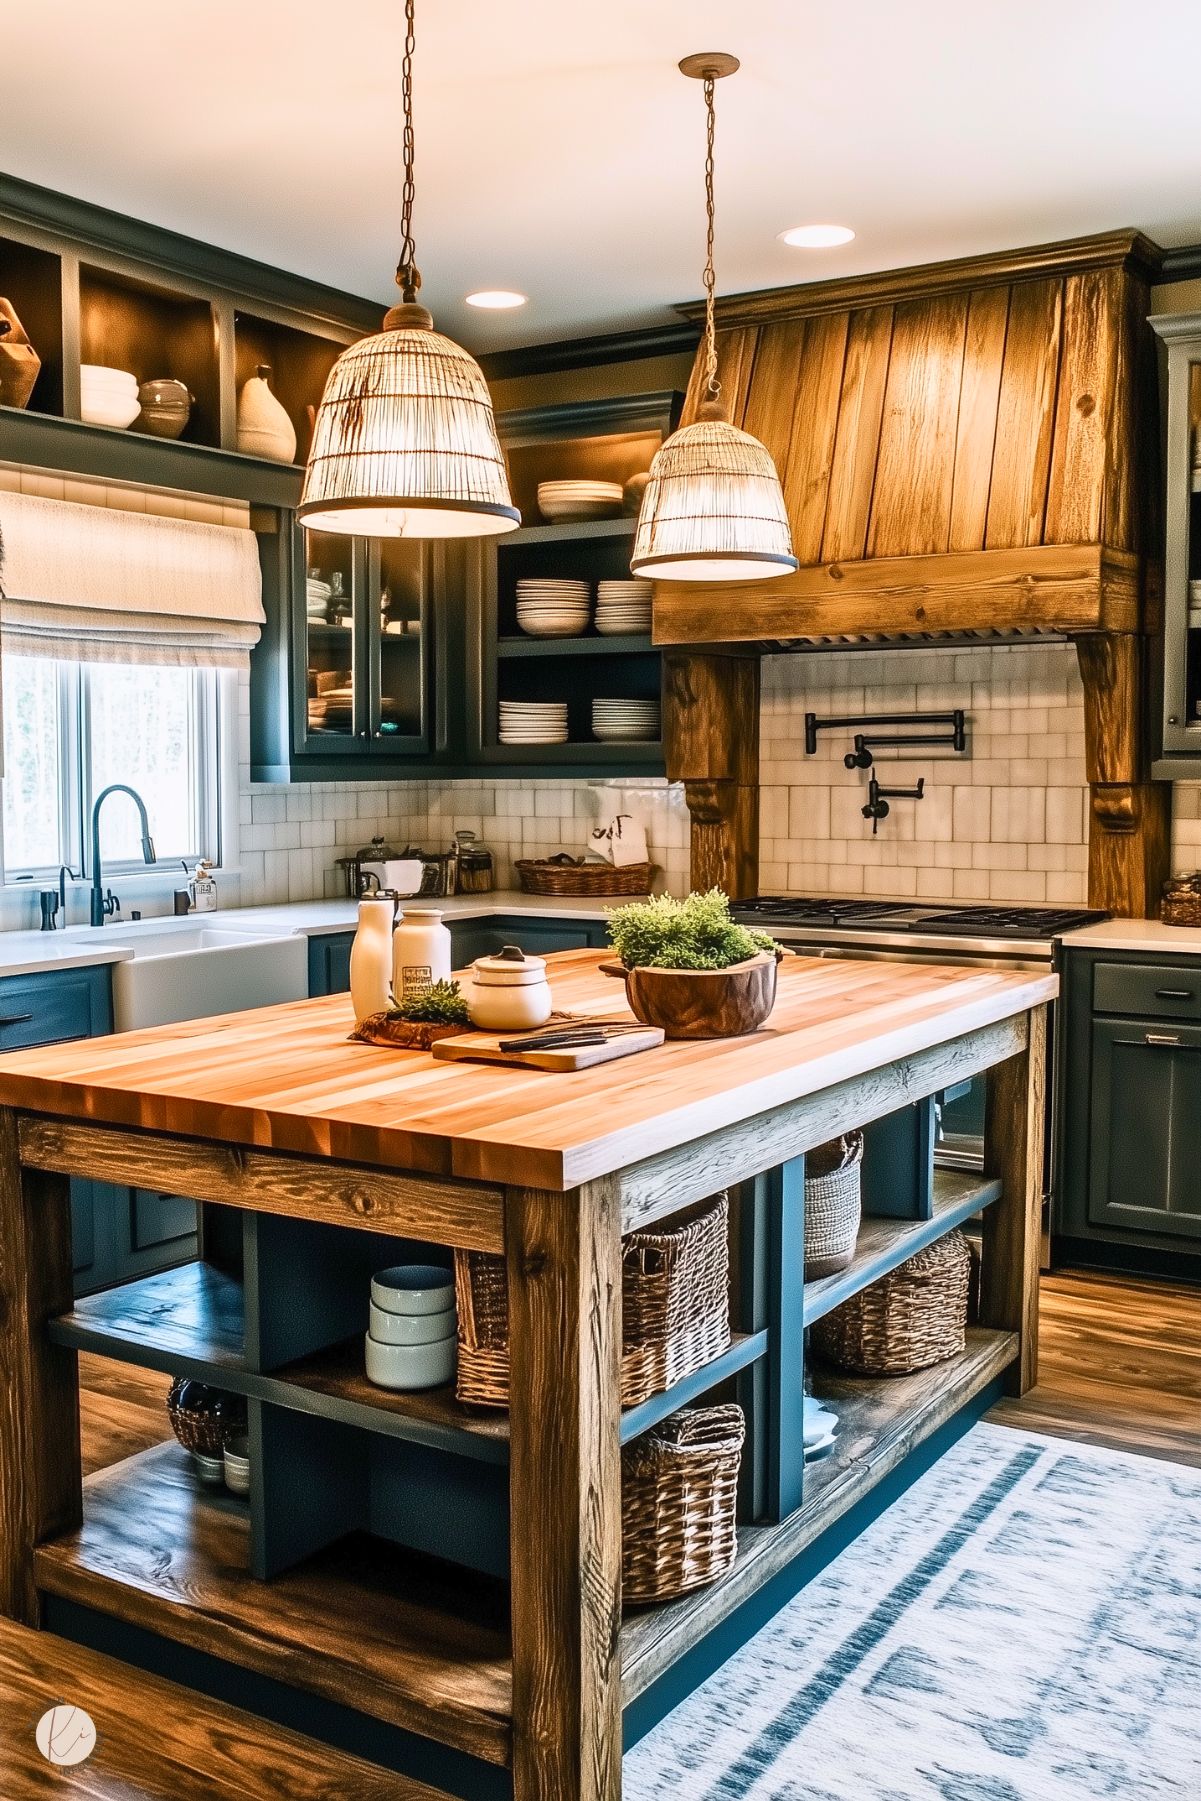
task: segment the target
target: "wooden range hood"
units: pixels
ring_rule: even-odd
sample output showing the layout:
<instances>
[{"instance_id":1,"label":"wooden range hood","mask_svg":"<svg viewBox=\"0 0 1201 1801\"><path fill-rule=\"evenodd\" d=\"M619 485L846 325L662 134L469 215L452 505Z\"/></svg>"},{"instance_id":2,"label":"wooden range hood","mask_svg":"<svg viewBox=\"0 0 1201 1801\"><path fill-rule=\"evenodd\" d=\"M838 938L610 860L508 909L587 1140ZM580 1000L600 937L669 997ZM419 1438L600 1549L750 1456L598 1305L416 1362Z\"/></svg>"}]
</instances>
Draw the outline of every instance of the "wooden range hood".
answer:
<instances>
[{"instance_id":1,"label":"wooden range hood","mask_svg":"<svg viewBox=\"0 0 1201 1801\"><path fill-rule=\"evenodd\" d=\"M720 373L732 420L765 441L781 475L800 567L793 575L753 585L656 584L653 636L666 650L665 732L669 775L686 783L693 824L693 880L745 894L757 886L758 654L766 650L1056 635L1075 641L1085 686L1087 770L1091 788L1089 902L1139 916L1154 906L1167 865L1170 789L1148 781L1144 721L1147 635L1157 627L1157 393L1148 290L1161 253L1132 231L1029 250L730 298L718 304ZM700 397L699 353L683 414L688 421Z\"/></svg>"}]
</instances>

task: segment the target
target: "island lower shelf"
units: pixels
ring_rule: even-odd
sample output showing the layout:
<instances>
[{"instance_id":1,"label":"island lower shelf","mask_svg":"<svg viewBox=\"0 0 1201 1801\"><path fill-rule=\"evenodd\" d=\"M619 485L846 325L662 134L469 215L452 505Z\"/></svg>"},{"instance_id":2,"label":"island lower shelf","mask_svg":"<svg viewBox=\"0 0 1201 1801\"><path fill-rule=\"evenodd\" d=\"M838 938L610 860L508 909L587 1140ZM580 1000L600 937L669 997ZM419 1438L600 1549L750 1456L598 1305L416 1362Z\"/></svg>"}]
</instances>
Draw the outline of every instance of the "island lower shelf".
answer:
<instances>
[{"instance_id":1,"label":"island lower shelf","mask_svg":"<svg viewBox=\"0 0 1201 1801\"><path fill-rule=\"evenodd\" d=\"M87 1478L81 1529L37 1548L34 1575L41 1591L335 1701L498 1765L511 1756L511 1681L507 1586L354 1534L266 1584L250 1576L248 1509L198 1488L184 1452L167 1443ZM623 1701L630 1702L866 1495L912 1451L992 1384L1017 1356L1017 1338L1010 1333L970 1327L965 1352L914 1376L876 1380L815 1371L815 1387L836 1403L843 1419L836 1452L807 1470L805 1505L779 1524L743 1527L735 1569L723 1581L666 1606L628 1613L622 1629Z\"/></svg>"}]
</instances>

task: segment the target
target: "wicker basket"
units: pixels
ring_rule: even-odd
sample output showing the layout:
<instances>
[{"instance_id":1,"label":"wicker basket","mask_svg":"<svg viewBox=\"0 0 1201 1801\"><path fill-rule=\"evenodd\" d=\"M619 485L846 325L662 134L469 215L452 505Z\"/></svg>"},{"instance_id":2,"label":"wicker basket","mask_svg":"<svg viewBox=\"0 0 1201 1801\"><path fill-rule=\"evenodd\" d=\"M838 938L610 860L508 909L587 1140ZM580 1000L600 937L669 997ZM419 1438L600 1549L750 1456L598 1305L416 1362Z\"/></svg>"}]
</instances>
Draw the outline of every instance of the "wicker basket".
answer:
<instances>
[{"instance_id":1,"label":"wicker basket","mask_svg":"<svg viewBox=\"0 0 1201 1801\"><path fill-rule=\"evenodd\" d=\"M968 1242L960 1231L952 1231L815 1323L811 1331L814 1348L836 1366L861 1375L906 1375L963 1352L971 1277L971 1260Z\"/></svg>"},{"instance_id":2,"label":"wicker basket","mask_svg":"<svg viewBox=\"0 0 1201 1801\"><path fill-rule=\"evenodd\" d=\"M209 1388L193 1379L180 1376L172 1382L166 1400L166 1408L172 1429L178 1441L185 1450L198 1455L216 1458L222 1457L226 1437L233 1431L244 1431L246 1427L246 1403L239 1397Z\"/></svg>"},{"instance_id":3,"label":"wicker basket","mask_svg":"<svg viewBox=\"0 0 1201 1801\"><path fill-rule=\"evenodd\" d=\"M1201 871L1192 875L1173 878L1165 884L1160 907L1160 921L1168 925L1193 927L1201 926Z\"/></svg>"},{"instance_id":4,"label":"wicker basket","mask_svg":"<svg viewBox=\"0 0 1201 1801\"><path fill-rule=\"evenodd\" d=\"M519 859L515 865L522 890L533 894L565 896L644 896L650 894L655 866L646 861L618 867L604 862L578 862L553 859Z\"/></svg>"},{"instance_id":5,"label":"wicker basket","mask_svg":"<svg viewBox=\"0 0 1201 1801\"><path fill-rule=\"evenodd\" d=\"M622 1580L624 1601L628 1606L662 1602L717 1580L730 1570L736 1553L736 1493L745 1425L740 1407L729 1405L681 1410L622 1449Z\"/></svg>"},{"instance_id":6,"label":"wicker basket","mask_svg":"<svg viewBox=\"0 0 1201 1801\"><path fill-rule=\"evenodd\" d=\"M623 1346L621 1376L621 1405L632 1406L665 1389L722 1353L730 1344L729 1316L728 1201L724 1193L683 1213L678 1222L662 1230L632 1233L623 1243ZM455 1275L458 1328L457 1397L466 1404L507 1407L509 1399L509 1329L505 1260L490 1253L455 1251Z\"/></svg>"},{"instance_id":7,"label":"wicker basket","mask_svg":"<svg viewBox=\"0 0 1201 1801\"><path fill-rule=\"evenodd\" d=\"M806 1154L804 1189L804 1280L811 1280L830 1275L847 1267L853 1259L861 1216L861 1168L864 1146L863 1132L853 1132L818 1147Z\"/></svg>"}]
</instances>

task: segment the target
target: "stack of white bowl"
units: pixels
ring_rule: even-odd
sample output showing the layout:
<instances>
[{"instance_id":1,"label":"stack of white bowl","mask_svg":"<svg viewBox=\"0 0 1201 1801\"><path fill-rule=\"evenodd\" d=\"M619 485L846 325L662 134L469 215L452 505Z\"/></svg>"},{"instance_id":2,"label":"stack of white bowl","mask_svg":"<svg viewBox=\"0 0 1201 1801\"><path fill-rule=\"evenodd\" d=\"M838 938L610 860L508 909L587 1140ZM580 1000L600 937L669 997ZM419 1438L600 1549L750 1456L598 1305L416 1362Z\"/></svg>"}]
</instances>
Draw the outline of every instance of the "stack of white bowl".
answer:
<instances>
[{"instance_id":1,"label":"stack of white bowl","mask_svg":"<svg viewBox=\"0 0 1201 1801\"><path fill-rule=\"evenodd\" d=\"M1201 580L1194 579L1189 581L1189 601L1188 624L1190 629L1201 629Z\"/></svg>"},{"instance_id":2,"label":"stack of white bowl","mask_svg":"<svg viewBox=\"0 0 1201 1801\"><path fill-rule=\"evenodd\" d=\"M502 700L499 704L499 741L503 744L561 744L568 742L568 710L566 702L519 702Z\"/></svg>"},{"instance_id":3,"label":"stack of white bowl","mask_svg":"<svg viewBox=\"0 0 1201 1801\"><path fill-rule=\"evenodd\" d=\"M540 578L520 578L516 585L516 616L520 629L531 636L578 636L586 630L590 619L590 588L587 580Z\"/></svg>"},{"instance_id":4,"label":"stack of white bowl","mask_svg":"<svg viewBox=\"0 0 1201 1801\"><path fill-rule=\"evenodd\" d=\"M543 518L551 522L601 519L621 515L623 508L623 488L621 483L601 480L576 479L540 482L537 493L538 506Z\"/></svg>"},{"instance_id":5,"label":"stack of white bowl","mask_svg":"<svg viewBox=\"0 0 1201 1801\"><path fill-rule=\"evenodd\" d=\"M398 1390L418 1390L445 1386L453 1380L456 1361L456 1317L453 1273L442 1267L425 1265L399 1265L377 1272L371 1283L370 1327L365 1340L366 1374L378 1386Z\"/></svg>"},{"instance_id":6,"label":"stack of white bowl","mask_svg":"<svg viewBox=\"0 0 1201 1801\"><path fill-rule=\"evenodd\" d=\"M332 593L332 587L328 581L311 575L306 578L306 610L308 619L316 621L325 621L327 612Z\"/></svg>"},{"instance_id":7,"label":"stack of white bowl","mask_svg":"<svg viewBox=\"0 0 1201 1801\"><path fill-rule=\"evenodd\" d=\"M598 585L595 623L598 632L605 635L650 634L652 614L652 582L639 578L601 580Z\"/></svg>"},{"instance_id":8,"label":"stack of white bowl","mask_svg":"<svg viewBox=\"0 0 1201 1801\"><path fill-rule=\"evenodd\" d=\"M839 1423L838 1413L809 1392L803 1395L803 1456L805 1462L816 1461L825 1457L833 1450Z\"/></svg>"},{"instance_id":9,"label":"stack of white bowl","mask_svg":"<svg viewBox=\"0 0 1201 1801\"><path fill-rule=\"evenodd\" d=\"M660 708L657 699L597 698L592 702L592 730L597 738L605 742L657 741L660 729Z\"/></svg>"},{"instance_id":10,"label":"stack of white bowl","mask_svg":"<svg viewBox=\"0 0 1201 1801\"><path fill-rule=\"evenodd\" d=\"M101 365L83 364L80 370L81 394L81 419L86 423L124 429L131 425L141 411L137 380L134 374L115 368Z\"/></svg>"}]
</instances>

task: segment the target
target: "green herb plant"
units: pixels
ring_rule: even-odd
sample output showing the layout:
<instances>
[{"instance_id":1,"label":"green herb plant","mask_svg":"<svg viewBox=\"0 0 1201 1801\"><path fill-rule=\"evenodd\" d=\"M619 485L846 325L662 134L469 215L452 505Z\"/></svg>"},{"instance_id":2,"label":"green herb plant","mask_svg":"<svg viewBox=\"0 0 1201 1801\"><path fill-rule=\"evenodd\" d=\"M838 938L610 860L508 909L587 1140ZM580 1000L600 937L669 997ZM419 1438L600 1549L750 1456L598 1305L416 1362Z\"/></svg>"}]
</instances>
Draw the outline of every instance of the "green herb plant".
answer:
<instances>
[{"instance_id":1,"label":"green herb plant","mask_svg":"<svg viewBox=\"0 0 1201 1801\"><path fill-rule=\"evenodd\" d=\"M717 887L706 893L691 893L682 901L665 894L611 911L608 929L611 943L626 969L722 970L765 951L774 951L778 947L770 935L744 927L731 918L729 898Z\"/></svg>"},{"instance_id":2,"label":"green herb plant","mask_svg":"<svg viewBox=\"0 0 1201 1801\"><path fill-rule=\"evenodd\" d=\"M389 1018L400 1018L413 1023L426 1023L442 1025L469 1025L470 1019L467 1003L460 991L459 983L451 978L436 981L427 991L390 1010Z\"/></svg>"}]
</instances>

